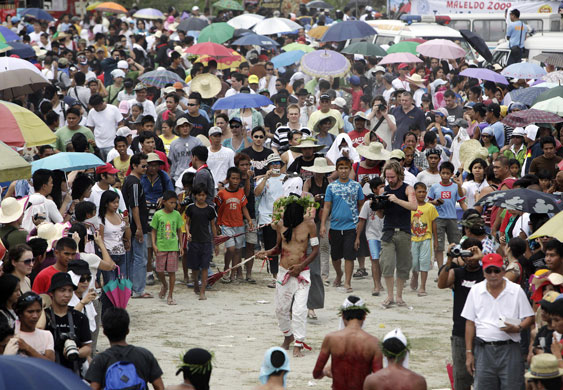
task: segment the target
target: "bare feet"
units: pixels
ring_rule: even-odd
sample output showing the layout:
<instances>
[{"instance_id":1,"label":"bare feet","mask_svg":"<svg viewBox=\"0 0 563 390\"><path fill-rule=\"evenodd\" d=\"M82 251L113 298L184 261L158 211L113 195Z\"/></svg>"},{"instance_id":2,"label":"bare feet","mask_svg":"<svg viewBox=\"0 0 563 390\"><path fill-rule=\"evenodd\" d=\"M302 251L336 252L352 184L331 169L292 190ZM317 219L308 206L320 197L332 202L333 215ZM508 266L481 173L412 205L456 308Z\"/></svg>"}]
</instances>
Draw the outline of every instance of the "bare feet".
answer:
<instances>
[{"instance_id":1,"label":"bare feet","mask_svg":"<svg viewBox=\"0 0 563 390\"><path fill-rule=\"evenodd\" d=\"M170 295L167 300L167 304L170 305L177 305L176 301L175 301Z\"/></svg>"},{"instance_id":2,"label":"bare feet","mask_svg":"<svg viewBox=\"0 0 563 390\"><path fill-rule=\"evenodd\" d=\"M304 356L302 352L303 347L294 346L293 351L293 356L296 357L302 357Z\"/></svg>"},{"instance_id":3,"label":"bare feet","mask_svg":"<svg viewBox=\"0 0 563 390\"><path fill-rule=\"evenodd\" d=\"M286 350L290 350L289 349L290 344L294 341L294 336L292 335L290 336L286 336L284 337L284 341L280 347Z\"/></svg>"},{"instance_id":4,"label":"bare feet","mask_svg":"<svg viewBox=\"0 0 563 390\"><path fill-rule=\"evenodd\" d=\"M199 283L195 282L197 283L194 283L194 293L196 294L200 294L200 290Z\"/></svg>"},{"instance_id":5,"label":"bare feet","mask_svg":"<svg viewBox=\"0 0 563 390\"><path fill-rule=\"evenodd\" d=\"M204 293L201 293L199 297L199 300L207 300L207 298Z\"/></svg>"},{"instance_id":6,"label":"bare feet","mask_svg":"<svg viewBox=\"0 0 563 390\"><path fill-rule=\"evenodd\" d=\"M164 285L161 288L161 289L159 293L159 297L160 299L164 299L165 295L166 295L167 287L168 286Z\"/></svg>"},{"instance_id":7,"label":"bare feet","mask_svg":"<svg viewBox=\"0 0 563 390\"><path fill-rule=\"evenodd\" d=\"M418 285L418 277L417 273L415 278L415 273L413 272L410 283L410 287L413 292L417 291Z\"/></svg>"}]
</instances>

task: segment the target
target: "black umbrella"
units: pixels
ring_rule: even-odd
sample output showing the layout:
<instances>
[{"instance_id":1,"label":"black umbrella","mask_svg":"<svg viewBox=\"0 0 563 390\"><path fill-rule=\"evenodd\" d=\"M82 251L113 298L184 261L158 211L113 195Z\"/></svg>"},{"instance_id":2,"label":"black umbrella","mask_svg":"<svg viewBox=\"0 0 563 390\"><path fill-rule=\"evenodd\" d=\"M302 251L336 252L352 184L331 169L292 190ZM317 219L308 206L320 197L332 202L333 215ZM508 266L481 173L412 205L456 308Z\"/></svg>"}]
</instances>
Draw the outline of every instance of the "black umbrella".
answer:
<instances>
[{"instance_id":1,"label":"black umbrella","mask_svg":"<svg viewBox=\"0 0 563 390\"><path fill-rule=\"evenodd\" d=\"M233 34L233 38L237 38L241 37L246 34L257 34L253 31L248 29L235 29L234 33Z\"/></svg>"},{"instance_id":2,"label":"black umbrella","mask_svg":"<svg viewBox=\"0 0 563 390\"><path fill-rule=\"evenodd\" d=\"M468 30L458 30L461 34L472 47L488 62L492 62L492 54L483 38L477 34Z\"/></svg>"},{"instance_id":3,"label":"black umbrella","mask_svg":"<svg viewBox=\"0 0 563 390\"><path fill-rule=\"evenodd\" d=\"M322 0L315 0L306 4L307 8L320 9L333 9L334 7L330 4Z\"/></svg>"},{"instance_id":4,"label":"black umbrella","mask_svg":"<svg viewBox=\"0 0 563 390\"><path fill-rule=\"evenodd\" d=\"M186 31L184 32L191 31L200 31L208 25L207 21L203 19L192 17L182 20L177 28L177 30Z\"/></svg>"},{"instance_id":5,"label":"black umbrella","mask_svg":"<svg viewBox=\"0 0 563 390\"><path fill-rule=\"evenodd\" d=\"M517 189L500 191L496 191L486 195L475 204L483 207L483 205L496 206L510 210L516 210L531 213L556 213L560 211L561 207L561 197L545 193L539 191L522 188L523 189Z\"/></svg>"}]
</instances>

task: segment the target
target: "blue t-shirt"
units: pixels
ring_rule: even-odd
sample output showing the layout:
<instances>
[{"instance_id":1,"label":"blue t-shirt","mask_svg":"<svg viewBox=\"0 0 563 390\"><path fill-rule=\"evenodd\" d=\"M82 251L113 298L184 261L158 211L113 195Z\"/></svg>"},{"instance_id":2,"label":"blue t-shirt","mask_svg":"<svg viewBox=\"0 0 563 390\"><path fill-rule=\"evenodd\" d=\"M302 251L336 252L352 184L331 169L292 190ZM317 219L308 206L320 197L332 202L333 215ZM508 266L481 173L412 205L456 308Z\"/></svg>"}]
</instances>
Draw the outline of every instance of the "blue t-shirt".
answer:
<instances>
[{"instance_id":1,"label":"blue t-shirt","mask_svg":"<svg viewBox=\"0 0 563 390\"><path fill-rule=\"evenodd\" d=\"M499 121L498 121L491 125L490 126L493 130L496 141L499 148L499 149L503 147L505 144L505 138L504 125Z\"/></svg>"},{"instance_id":2,"label":"blue t-shirt","mask_svg":"<svg viewBox=\"0 0 563 390\"><path fill-rule=\"evenodd\" d=\"M523 48L525 39L529 29L526 24L521 21L517 21L509 24L507 31L507 36L509 39L509 47L519 46L519 47Z\"/></svg>"},{"instance_id":3,"label":"blue t-shirt","mask_svg":"<svg viewBox=\"0 0 563 390\"><path fill-rule=\"evenodd\" d=\"M439 218L446 219L457 219L456 208L456 202L465 198L458 195L458 188L457 184L450 182L450 184L445 186L440 182L432 185L428 194L428 199L433 200L437 199L441 199L445 202L435 208L438 212Z\"/></svg>"},{"instance_id":4,"label":"blue t-shirt","mask_svg":"<svg viewBox=\"0 0 563 390\"><path fill-rule=\"evenodd\" d=\"M337 180L328 185L325 196L325 202L332 202L330 228L334 230L348 230L355 229L359 218L358 201L363 200L364 196L361 185L357 182L349 179L345 184Z\"/></svg>"}]
</instances>

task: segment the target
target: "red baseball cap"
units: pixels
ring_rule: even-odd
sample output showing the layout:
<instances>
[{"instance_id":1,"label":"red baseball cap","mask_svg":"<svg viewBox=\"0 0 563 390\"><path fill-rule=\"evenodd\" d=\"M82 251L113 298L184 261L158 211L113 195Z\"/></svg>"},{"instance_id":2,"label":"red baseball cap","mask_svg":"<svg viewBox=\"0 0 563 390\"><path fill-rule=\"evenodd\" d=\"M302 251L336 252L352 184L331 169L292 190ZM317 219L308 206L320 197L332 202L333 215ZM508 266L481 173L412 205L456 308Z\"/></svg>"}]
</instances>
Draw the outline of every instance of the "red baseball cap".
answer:
<instances>
[{"instance_id":1,"label":"red baseball cap","mask_svg":"<svg viewBox=\"0 0 563 390\"><path fill-rule=\"evenodd\" d=\"M403 69L408 67L408 64L406 63L401 63L398 67L398 69Z\"/></svg>"},{"instance_id":2,"label":"red baseball cap","mask_svg":"<svg viewBox=\"0 0 563 390\"><path fill-rule=\"evenodd\" d=\"M106 173L111 174L116 174L120 171L119 170L115 168L112 164L108 163L104 164L106 165L98 166L96 169L95 173L98 174Z\"/></svg>"},{"instance_id":3,"label":"red baseball cap","mask_svg":"<svg viewBox=\"0 0 563 390\"><path fill-rule=\"evenodd\" d=\"M491 253L484 256L482 259L483 270L484 270L491 266L494 266L502 269L504 263L503 259L499 254L495 253Z\"/></svg>"}]
</instances>

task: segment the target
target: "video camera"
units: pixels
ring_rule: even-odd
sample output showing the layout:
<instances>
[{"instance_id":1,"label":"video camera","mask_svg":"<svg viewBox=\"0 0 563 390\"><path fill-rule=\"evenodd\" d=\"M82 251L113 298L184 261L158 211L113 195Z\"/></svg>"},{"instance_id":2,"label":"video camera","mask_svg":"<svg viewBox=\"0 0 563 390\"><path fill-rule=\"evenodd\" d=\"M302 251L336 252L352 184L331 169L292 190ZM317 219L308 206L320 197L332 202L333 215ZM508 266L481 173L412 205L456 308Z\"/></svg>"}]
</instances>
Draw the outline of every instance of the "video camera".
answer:
<instances>
[{"instance_id":1,"label":"video camera","mask_svg":"<svg viewBox=\"0 0 563 390\"><path fill-rule=\"evenodd\" d=\"M382 195L378 195L370 194L367 198L367 199L371 199L371 209L374 211L384 210L385 208L389 206L390 202L389 200L389 196L384 194Z\"/></svg>"},{"instance_id":2,"label":"video camera","mask_svg":"<svg viewBox=\"0 0 563 390\"><path fill-rule=\"evenodd\" d=\"M470 257L474 254L469 250L464 250L460 247L462 246L458 244L451 248L452 249L448 252L448 256L453 257L460 257L465 258Z\"/></svg>"}]
</instances>

